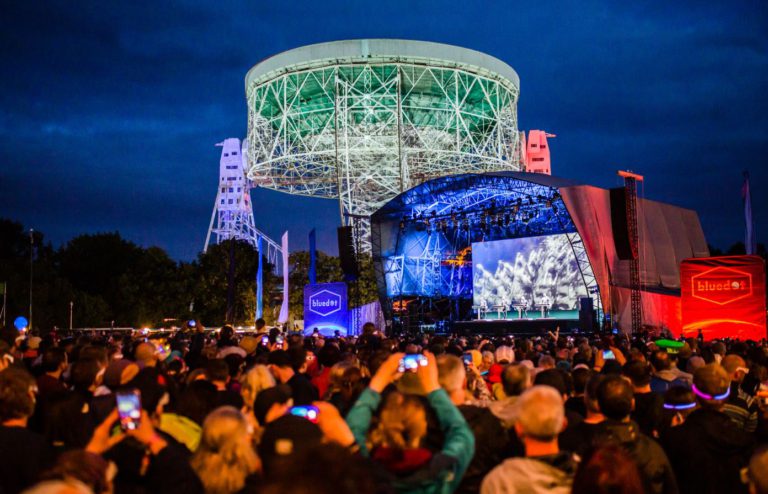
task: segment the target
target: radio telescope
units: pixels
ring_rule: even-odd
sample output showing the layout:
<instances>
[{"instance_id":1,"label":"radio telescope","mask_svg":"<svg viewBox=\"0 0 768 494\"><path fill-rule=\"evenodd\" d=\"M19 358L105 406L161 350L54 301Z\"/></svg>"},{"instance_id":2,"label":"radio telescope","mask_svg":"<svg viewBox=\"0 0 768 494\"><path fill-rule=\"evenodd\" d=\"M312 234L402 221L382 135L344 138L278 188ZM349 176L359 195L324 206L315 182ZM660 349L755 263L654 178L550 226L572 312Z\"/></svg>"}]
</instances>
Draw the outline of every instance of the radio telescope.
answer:
<instances>
[{"instance_id":1,"label":"radio telescope","mask_svg":"<svg viewBox=\"0 0 768 494\"><path fill-rule=\"evenodd\" d=\"M339 200L342 224L348 225L356 218L361 218L363 249L370 250L370 227L367 218L382 205L400 193L430 179L453 174L522 170L516 106L519 93L519 77L511 67L496 58L473 50L437 43L400 40L373 39L340 41L306 46L272 56L253 67L247 74L245 84L248 108L248 136L247 177L257 186L293 194Z\"/></svg>"}]
</instances>

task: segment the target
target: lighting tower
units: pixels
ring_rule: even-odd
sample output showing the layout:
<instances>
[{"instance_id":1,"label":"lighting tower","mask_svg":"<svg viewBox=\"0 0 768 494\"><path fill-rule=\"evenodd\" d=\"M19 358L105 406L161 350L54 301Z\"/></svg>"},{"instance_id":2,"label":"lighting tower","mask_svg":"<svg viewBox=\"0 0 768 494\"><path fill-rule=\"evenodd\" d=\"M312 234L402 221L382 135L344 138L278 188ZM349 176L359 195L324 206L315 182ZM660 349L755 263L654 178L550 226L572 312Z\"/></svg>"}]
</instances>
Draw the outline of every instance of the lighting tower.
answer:
<instances>
[{"instance_id":1,"label":"lighting tower","mask_svg":"<svg viewBox=\"0 0 768 494\"><path fill-rule=\"evenodd\" d=\"M629 171L619 171L618 175L623 177L625 186L626 216L632 258L630 262L631 313L632 333L637 334L640 332L642 324L642 308L640 275L639 258L639 242L637 208L637 181L643 181L643 176Z\"/></svg>"},{"instance_id":2,"label":"lighting tower","mask_svg":"<svg viewBox=\"0 0 768 494\"><path fill-rule=\"evenodd\" d=\"M446 175L521 170L521 155L517 121L517 102L519 95L519 76L509 65L486 54L464 48L429 42L379 39L330 42L293 49L264 60L249 71L245 81L248 110L248 153L247 175L258 186L293 194L339 200L342 225L351 225L359 215L367 217L394 196L425 181ZM366 219L362 225L363 250L370 250L370 225Z\"/></svg>"},{"instance_id":3,"label":"lighting tower","mask_svg":"<svg viewBox=\"0 0 768 494\"><path fill-rule=\"evenodd\" d=\"M282 253L281 246L255 227L250 194L252 183L246 176L245 169L247 146L244 141L242 147L239 138L229 138L216 145L222 148L220 163L220 173L216 197L203 252L206 252L213 233L216 244L229 239L245 240L256 249L258 240L262 237L262 243L265 247L267 260L277 270L280 264L279 260Z\"/></svg>"}]
</instances>

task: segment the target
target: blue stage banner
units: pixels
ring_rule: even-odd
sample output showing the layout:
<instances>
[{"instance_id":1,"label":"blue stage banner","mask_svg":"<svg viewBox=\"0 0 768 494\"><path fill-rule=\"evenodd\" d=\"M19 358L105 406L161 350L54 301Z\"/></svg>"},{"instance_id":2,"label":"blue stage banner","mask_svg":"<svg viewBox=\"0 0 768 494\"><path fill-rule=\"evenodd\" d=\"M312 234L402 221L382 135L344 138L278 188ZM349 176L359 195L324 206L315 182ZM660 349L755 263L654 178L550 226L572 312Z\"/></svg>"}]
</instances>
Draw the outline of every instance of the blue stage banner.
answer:
<instances>
[{"instance_id":1,"label":"blue stage banner","mask_svg":"<svg viewBox=\"0 0 768 494\"><path fill-rule=\"evenodd\" d=\"M304 329L305 335L310 335L316 327L324 335L333 335L337 329L345 337L348 333L348 314L347 287L346 283L322 283L306 285L304 289Z\"/></svg>"}]
</instances>

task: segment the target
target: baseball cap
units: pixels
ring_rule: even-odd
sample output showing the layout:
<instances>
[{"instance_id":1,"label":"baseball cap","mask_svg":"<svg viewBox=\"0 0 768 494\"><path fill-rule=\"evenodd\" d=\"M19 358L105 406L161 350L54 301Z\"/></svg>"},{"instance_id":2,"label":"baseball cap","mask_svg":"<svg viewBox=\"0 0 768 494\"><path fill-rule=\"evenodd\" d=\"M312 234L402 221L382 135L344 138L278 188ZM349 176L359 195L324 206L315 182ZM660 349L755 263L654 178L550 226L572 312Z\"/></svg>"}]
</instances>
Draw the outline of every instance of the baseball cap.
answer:
<instances>
[{"instance_id":1,"label":"baseball cap","mask_svg":"<svg viewBox=\"0 0 768 494\"><path fill-rule=\"evenodd\" d=\"M127 384L139 373L140 369L136 363L126 359L111 361L107 367L104 374L104 384L111 389L114 389Z\"/></svg>"},{"instance_id":2,"label":"baseball cap","mask_svg":"<svg viewBox=\"0 0 768 494\"><path fill-rule=\"evenodd\" d=\"M323 433L317 425L303 418L287 414L268 424L265 429L258 447L258 453L264 463L265 471L269 471L275 462L307 450L321 443Z\"/></svg>"}]
</instances>

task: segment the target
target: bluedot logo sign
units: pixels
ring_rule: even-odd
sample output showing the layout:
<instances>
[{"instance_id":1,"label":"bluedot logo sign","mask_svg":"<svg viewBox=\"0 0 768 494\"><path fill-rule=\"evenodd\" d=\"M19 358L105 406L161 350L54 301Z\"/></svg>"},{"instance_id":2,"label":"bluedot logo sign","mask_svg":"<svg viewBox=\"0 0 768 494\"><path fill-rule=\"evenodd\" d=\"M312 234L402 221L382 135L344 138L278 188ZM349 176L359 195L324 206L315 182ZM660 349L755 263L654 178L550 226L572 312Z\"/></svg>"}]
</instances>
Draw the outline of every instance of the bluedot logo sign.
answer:
<instances>
[{"instance_id":1,"label":"bluedot logo sign","mask_svg":"<svg viewBox=\"0 0 768 494\"><path fill-rule=\"evenodd\" d=\"M340 310L341 308L341 294L331 292L330 290L325 289L310 296L309 300L310 304L309 311L322 317L330 315Z\"/></svg>"},{"instance_id":2,"label":"bluedot logo sign","mask_svg":"<svg viewBox=\"0 0 768 494\"><path fill-rule=\"evenodd\" d=\"M304 326L305 334L311 334L316 327L323 335L333 335L335 331L340 331L344 336L348 332L347 286L345 283L321 283L306 285L304 291Z\"/></svg>"}]
</instances>

